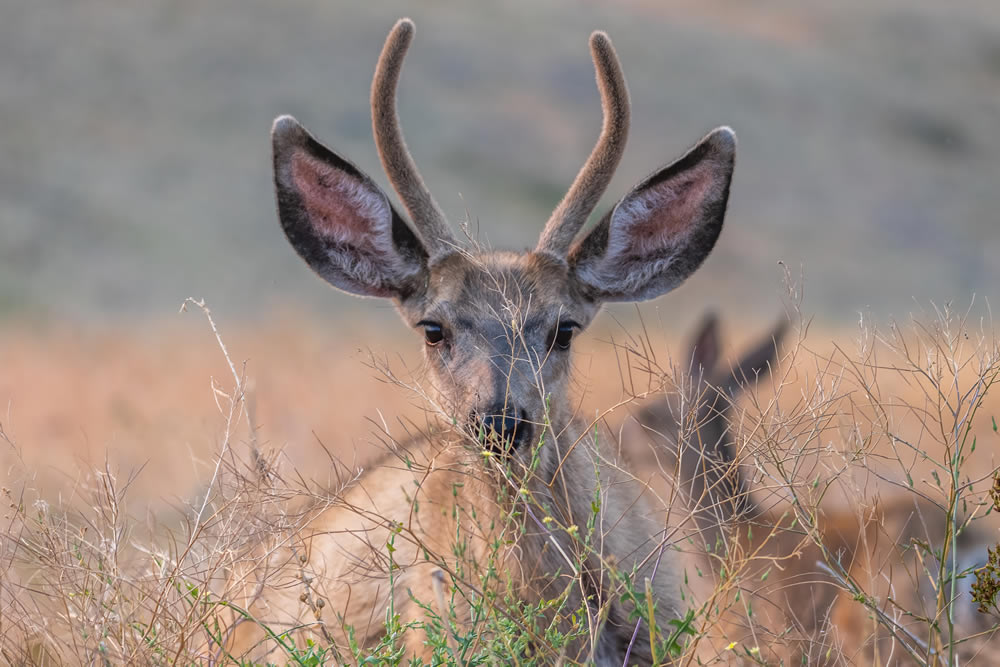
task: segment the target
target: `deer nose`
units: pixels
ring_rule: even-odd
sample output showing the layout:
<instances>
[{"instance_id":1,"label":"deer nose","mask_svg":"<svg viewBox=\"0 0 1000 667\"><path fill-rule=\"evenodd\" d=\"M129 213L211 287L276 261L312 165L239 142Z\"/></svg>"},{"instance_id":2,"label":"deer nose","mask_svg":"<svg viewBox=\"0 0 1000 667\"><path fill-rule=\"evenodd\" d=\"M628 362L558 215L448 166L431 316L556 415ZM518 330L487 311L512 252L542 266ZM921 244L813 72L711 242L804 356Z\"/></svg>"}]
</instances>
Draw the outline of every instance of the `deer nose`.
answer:
<instances>
[{"instance_id":1,"label":"deer nose","mask_svg":"<svg viewBox=\"0 0 1000 667\"><path fill-rule=\"evenodd\" d=\"M507 448L507 443L515 449L529 440L532 432L531 424L526 419L527 415L523 410L519 411L511 405L496 404L483 411L478 419L479 435L490 448L502 452Z\"/></svg>"}]
</instances>

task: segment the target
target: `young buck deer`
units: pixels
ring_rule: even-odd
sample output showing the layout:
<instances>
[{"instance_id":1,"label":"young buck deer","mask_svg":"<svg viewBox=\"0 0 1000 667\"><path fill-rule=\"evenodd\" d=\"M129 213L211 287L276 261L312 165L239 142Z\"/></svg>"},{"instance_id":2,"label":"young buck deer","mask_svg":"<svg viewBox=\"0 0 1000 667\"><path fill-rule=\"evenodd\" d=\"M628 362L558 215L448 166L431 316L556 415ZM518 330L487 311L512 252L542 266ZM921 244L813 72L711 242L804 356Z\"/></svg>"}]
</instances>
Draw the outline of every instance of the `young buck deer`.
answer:
<instances>
[{"instance_id":1,"label":"young buck deer","mask_svg":"<svg viewBox=\"0 0 1000 667\"><path fill-rule=\"evenodd\" d=\"M647 618L630 617L639 599L641 616L655 607L654 622L665 638L684 611L675 556L664 550L663 526L644 503L643 492L597 444L588 426L576 418L568 392L572 339L594 319L603 302L649 300L677 287L706 259L721 232L734 163L735 135L724 126L711 132L679 160L661 168L633 188L588 232L579 234L621 161L629 125L629 97L617 57L607 35L597 31L589 38L605 119L597 144L530 251L518 253L464 248L422 179L403 139L394 102L403 59L415 31L412 22L403 18L391 30L375 71L371 99L375 142L384 170L410 217L406 221L369 176L318 142L290 116L277 118L272 131L275 182L280 223L295 251L328 283L353 294L391 299L405 322L423 337L428 392L441 416L439 429L400 449L398 465L389 460L368 471L331 506L315 513L294 537L263 550L255 566L240 574L246 612L224 641L230 655L265 654L279 646L270 632L310 637L343 653L349 645L372 648L385 636L388 606L403 624L406 653L429 659L428 635L437 630L453 645L461 628L476 624L487 600L493 617L506 619L526 641L523 650L544 660L588 660L600 665L648 664L669 659L652 640ZM627 573L634 596L620 596ZM552 647L546 633L555 632L565 640Z\"/></svg>"},{"instance_id":2,"label":"young buck deer","mask_svg":"<svg viewBox=\"0 0 1000 667\"><path fill-rule=\"evenodd\" d=\"M712 569L742 567L725 561L732 554L758 561L757 572L740 577L739 594L750 601L754 614L745 614L741 603L722 625L724 639L760 647L762 660L793 664L909 663L911 657L896 642L905 641L926 655L927 619L933 619L936 593L927 574L940 566L931 554L945 541L945 514L940 504L919 492L897 494L867 509L858 506L822 507L810 532L794 521L794 508L759 502L760 490L754 490L741 472L735 408L743 390L766 378L775 368L789 321L783 318L733 365L722 363L722 345L718 318L710 312L693 333L684 360L690 364L689 385L644 404L622 427L625 452L644 470L662 470L665 474L649 481L653 488L678 484L688 499ZM982 655L993 655L997 648L986 644L991 638L992 618L977 613L970 595L972 576L967 574L957 583L952 619L963 642L957 653L966 660ZM986 548L996 543L990 531L978 523L966 525L955 541L957 571L966 572L985 563ZM859 585L878 606L882 621L844 585L847 578ZM830 559L838 561L844 572L836 574Z\"/></svg>"}]
</instances>

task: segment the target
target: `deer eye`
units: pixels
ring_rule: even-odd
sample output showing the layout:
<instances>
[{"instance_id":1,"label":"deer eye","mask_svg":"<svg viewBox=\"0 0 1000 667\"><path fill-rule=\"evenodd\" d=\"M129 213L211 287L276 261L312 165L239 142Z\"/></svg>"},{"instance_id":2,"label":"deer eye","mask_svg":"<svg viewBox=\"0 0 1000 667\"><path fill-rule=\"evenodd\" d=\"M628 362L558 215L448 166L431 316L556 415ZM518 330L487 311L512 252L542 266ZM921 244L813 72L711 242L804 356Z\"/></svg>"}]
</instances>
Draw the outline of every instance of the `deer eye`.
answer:
<instances>
[{"instance_id":1,"label":"deer eye","mask_svg":"<svg viewBox=\"0 0 1000 667\"><path fill-rule=\"evenodd\" d=\"M558 326L553 338L553 342L556 347L560 349L565 350L569 348L573 336L574 330L578 325L574 322L561 322Z\"/></svg>"},{"instance_id":2,"label":"deer eye","mask_svg":"<svg viewBox=\"0 0 1000 667\"><path fill-rule=\"evenodd\" d=\"M442 326L438 323L426 321L422 321L417 324L424 328L425 340L428 346L436 346L444 340L444 332Z\"/></svg>"}]
</instances>

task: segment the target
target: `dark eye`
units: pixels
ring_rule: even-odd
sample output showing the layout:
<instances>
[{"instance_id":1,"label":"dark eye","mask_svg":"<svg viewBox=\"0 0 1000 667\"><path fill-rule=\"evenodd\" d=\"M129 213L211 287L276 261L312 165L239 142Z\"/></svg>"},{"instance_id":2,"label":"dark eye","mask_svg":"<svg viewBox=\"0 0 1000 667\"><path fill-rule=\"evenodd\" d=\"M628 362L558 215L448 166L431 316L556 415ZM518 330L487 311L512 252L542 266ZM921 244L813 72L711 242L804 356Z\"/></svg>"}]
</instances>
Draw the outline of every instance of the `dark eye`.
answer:
<instances>
[{"instance_id":1,"label":"dark eye","mask_svg":"<svg viewBox=\"0 0 1000 667\"><path fill-rule=\"evenodd\" d=\"M422 321L417 324L424 328L425 338L426 343L430 346L436 346L444 340L444 334L442 326L434 322Z\"/></svg>"},{"instance_id":2,"label":"dark eye","mask_svg":"<svg viewBox=\"0 0 1000 667\"><path fill-rule=\"evenodd\" d=\"M577 326L575 322L561 322L558 326L553 339L555 346L560 349L565 350L569 348L573 336L574 330Z\"/></svg>"}]
</instances>

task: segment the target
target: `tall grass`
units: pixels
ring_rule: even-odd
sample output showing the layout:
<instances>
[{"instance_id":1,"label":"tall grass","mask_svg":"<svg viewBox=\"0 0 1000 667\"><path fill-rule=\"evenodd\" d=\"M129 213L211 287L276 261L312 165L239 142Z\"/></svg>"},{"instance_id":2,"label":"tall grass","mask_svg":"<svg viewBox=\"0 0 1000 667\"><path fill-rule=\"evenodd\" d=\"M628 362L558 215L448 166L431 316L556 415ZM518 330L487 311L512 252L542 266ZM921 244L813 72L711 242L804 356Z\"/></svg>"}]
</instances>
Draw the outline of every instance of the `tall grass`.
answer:
<instances>
[{"instance_id":1,"label":"tall grass","mask_svg":"<svg viewBox=\"0 0 1000 667\"><path fill-rule=\"evenodd\" d=\"M687 374L687 360L658 353L649 337L641 334L619 346L624 399L593 416L591 431L607 451L620 449L635 462L644 461L646 444L629 438L622 425L631 404L669 402L676 425L654 452L659 464L634 471L661 503L664 529L649 552L649 563L678 573L687 610L667 627L656 626L648 580L602 560L611 595L632 601L630 628L649 637L657 661L690 664L992 664L998 654L996 587L989 587L988 549L998 544L991 492L998 470L995 460L1000 350L990 321L944 307L884 329L863 321L851 344L811 342L808 322L796 316L795 336L766 380L749 384L734 407L725 411L740 474L749 480L756 509L734 517L729 509L715 532L696 522L677 482L676 442L697 436L700 395ZM250 368L233 360L204 303L192 303L204 312L231 374L211 388L223 429L211 475L199 497L154 514L132 514L128 496L135 477L120 478L110 467L83 472L61 504L44 502L27 469L12 470L3 492L5 510L0 566L0 656L10 664L249 664L247 657L230 652L232 632L244 625L262 628L268 661L277 664L402 664L416 636L442 664L566 664L578 659L565 648L588 639L606 619L607 605L573 605L566 591L580 583L582 563L603 527L593 522L569 527L544 511L544 500L522 499L518 483L507 484L495 502L511 509L503 525L463 524L493 538L484 553L469 553L470 535L458 531L448 553L434 555L432 598L420 601L425 621L405 622L391 605L373 621L383 629L369 640L360 629L338 627L337 600L323 598L305 565L284 564L310 615L295 628L273 626L246 604L248 587L290 585L276 577L239 578L280 547L295 543L319 508L339 506L362 472L329 455L330 483L319 486L259 443ZM578 537L565 557L567 575L538 602L526 603L511 586L502 566L522 531L568 531ZM392 526L387 541L373 545L392 581L397 541L407 539L405 526ZM394 463L417 466L381 429ZM0 425L0 441L13 450L45 443L20 443ZM517 480L502 460L486 460L496 473ZM389 380L411 385L386 366Z\"/></svg>"},{"instance_id":2,"label":"tall grass","mask_svg":"<svg viewBox=\"0 0 1000 667\"><path fill-rule=\"evenodd\" d=\"M798 335L766 387L751 392L730 421L742 463L763 509L734 522L716 572L741 579L723 619L723 638L738 642L746 658L760 663L857 664L913 663L922 665L991 664L1000 655L993 639L998 617L977 612L971 594L974 577L997 538L989 491L998 470L992 453L997 445L995 384L1000 374L1000 351L990 322L945 307L884 329L862 321L852 346L835 344L824 350L813 348L807 338L808 326L800 321Z\"/></svg>"}]
</instances>

